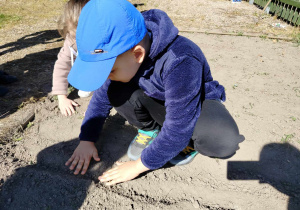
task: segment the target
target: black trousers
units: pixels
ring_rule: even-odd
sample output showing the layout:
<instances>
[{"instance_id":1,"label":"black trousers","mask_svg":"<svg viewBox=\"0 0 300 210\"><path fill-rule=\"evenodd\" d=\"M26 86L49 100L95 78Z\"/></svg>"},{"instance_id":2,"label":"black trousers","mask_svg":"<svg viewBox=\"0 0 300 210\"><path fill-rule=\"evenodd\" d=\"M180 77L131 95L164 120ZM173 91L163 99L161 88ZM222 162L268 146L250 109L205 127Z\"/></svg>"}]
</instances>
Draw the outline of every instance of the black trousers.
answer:
<instances>
[{"instance_id":1,"label":"black trousers","mask_svg":"<svg viewBox=\"0 0 300 210\"><path fill-rule=\"evenodd\" d=\"M220 101L214 100L204 100L202 104L202 110L197 122L191 139L196 151L206 156L224 158L232 156L239 148L238 144L244 140L244 136L240 135L238 128L234 120L224 105ZM157 100L148 96L140 89L132 83L124 83L111 81L112 82L108 89L108 95L110 102L117 112L127 120L131 124L142 130L152 130L159 125L162 126L165 119L166 111L163 101Z\"/></svg>"}]
</instances>

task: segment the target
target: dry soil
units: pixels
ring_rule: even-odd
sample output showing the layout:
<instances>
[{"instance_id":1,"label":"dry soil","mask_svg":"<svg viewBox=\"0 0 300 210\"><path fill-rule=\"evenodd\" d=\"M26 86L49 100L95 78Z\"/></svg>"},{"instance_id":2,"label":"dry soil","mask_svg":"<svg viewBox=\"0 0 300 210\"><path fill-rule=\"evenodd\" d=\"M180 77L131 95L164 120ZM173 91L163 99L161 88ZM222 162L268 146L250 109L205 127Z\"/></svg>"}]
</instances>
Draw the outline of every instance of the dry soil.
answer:
<instances>
[{"instance_id":1,"label":"dry soil","mask_svg":"<svg viewBox=\"0 0 300 210\"><path fill-rule=\"evenodd\" d=\"M300 30L264 13L260 9L244 1L240 4L233 4L229 1L148 0L132 1L137 4L140 10L158 8L166 11L181 31L181 35L188 37L200 46L210 65L214 78L226 87L227 100L224 104L234 117L241 132L246 138L235 155L229 159L216 159L198 155L191 164L179 167L166 166L162 168L142 175L134 180L111 187L107 187L97 182L97 177L113 165L116 160L127 161L126 152L128 145L138 131L113 111L108 119L97 145L101 159L99 163L94 162L85 176L75 176L64 165L78 143L77 139L84 114L90 98L78 98L75 91L70 94L81 105L76 114L70 117L63 117L58 110L57 101L48 95L51 90L51 77L54 62L62 41L55 30L57 18L64 1L36 1L35 4L45 4L41 9L54 13L43 18L42 12L37 13L39 18L35 18L28 1L0 1L1 8L15 7L19 13L27 9L28 16L12 25L6 25L0 29L0 69L18 77L19 81L9 86L10 93L0 99L0 129L2 145L0 143L0 209L168 209L184 209L237 210L256 209L300 210L300 71L299 46L295 43L265 38L271 36L290 38ZM218 35L210 33L236 33L240 36ZM285 28L274 28L271 24L280 22ZM243 36L246 34L258 35L256 37ZM188 33L182 31L194 31L198 33Z\"/></svg>"}]
</instances>

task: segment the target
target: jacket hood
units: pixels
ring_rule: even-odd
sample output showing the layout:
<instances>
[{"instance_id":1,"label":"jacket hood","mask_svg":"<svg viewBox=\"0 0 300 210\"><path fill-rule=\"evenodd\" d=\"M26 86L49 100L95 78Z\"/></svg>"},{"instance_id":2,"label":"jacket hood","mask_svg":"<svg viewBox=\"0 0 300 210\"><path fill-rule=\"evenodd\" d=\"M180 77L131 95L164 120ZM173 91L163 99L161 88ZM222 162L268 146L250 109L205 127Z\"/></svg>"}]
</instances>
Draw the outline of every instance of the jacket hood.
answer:
<instances>
[{"instance_id":1,"label":"jacket hood","mask_svg":"<svg viewBox=\"0 0 300 210\"><path fill-rule=\"evenodd\" d=\"M153 9L153 10L146 11L142 13L144 17L147 29L151 33L152 37L151 36L152 40L149 57L152 59L154 58L166 48L178 35L178 30L174 25L172 21L165 12L162 11L157 9Z\"/></svg>"}]
</instances>

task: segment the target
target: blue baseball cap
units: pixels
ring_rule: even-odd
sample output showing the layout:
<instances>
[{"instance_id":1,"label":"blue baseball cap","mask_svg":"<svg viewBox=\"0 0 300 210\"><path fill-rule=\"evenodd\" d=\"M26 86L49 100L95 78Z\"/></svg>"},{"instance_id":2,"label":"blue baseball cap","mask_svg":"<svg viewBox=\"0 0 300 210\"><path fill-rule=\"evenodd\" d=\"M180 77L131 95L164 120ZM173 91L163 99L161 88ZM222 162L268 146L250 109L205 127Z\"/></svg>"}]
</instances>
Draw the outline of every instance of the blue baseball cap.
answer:
<instances>
[{"instance_id":1,"label":"blue baseball cap","mask_svg":"<svg viewBox=\"0 0 300 210\"><path fill-rule=\"evenodd\" d=\"M76 35L76 44L77 42L78 55L68 76L68 80L71 85L80 90L87 91L93 91L101 87L109 75L116 60L117 56L132 48L136 45L143 39L147 32L144 19L140 12L129 2L126 0L90 0L84 7L81 12L78 23Z\"/></svg>"}]
</instances>

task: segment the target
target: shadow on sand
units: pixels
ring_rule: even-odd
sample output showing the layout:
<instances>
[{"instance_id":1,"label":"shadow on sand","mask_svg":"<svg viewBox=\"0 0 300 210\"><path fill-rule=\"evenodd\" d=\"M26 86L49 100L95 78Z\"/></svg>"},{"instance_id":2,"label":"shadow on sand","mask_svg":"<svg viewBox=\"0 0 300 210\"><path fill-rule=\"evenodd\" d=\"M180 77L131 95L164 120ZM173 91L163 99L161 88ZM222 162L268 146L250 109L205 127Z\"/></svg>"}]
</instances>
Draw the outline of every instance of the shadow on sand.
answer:
<instances>
[{"instance_id":1,"label":"shadow on sand","mask_svg":"<svg viewBox=\"0 0 300 210\"><path fill-rule=\"evenodd\" d=\"M275 143L271 143L264 146L260 154L260 161L228 161L228 165L227 178L230 180L259 180L260 183L268 183L279 191L289 196L288 210L300 210L300 151L292 145L287 143L283 144Z\"/></svg>"},{"instance_id":2,"label":"shadow on sand","mask_svg":"<svg viewBox=\"0 0 300 210\"><path fill-rule=\"evenodd\" d=\"M21 38L14 42L8 43L1 46L0 45L0 50L5 49L2 51L0 51L0 56L5 55L3 54L9 53L27 48L32 47L39 44L47 44L61 41L64 39L58 34L57 30L46 30L44 31L36 32L32 34L27 35Z\"/></svg>"},{"instance_id":3,"label":"shadow on sand","mask_svg":"<svg viewBox=\"0 0 300 210\"><path fill-rule=\"evenodd\" d=\"M82 205L87 195L89 187L92 182L97 183L97 177L102 174L105 170L109 168L118 160L125 155L130 142L136 134L136 129L128 125L124 125L124 119L118 114L108 118L97 146L101 162L92 161L87 174L74 176L64 164L72 154L79 142L76 138L72 140L56 144L45 149L40 152L37 157L37 163L29 166L17 169L14 175L4 183L0 192L0 210L9 210L28 209L32 210L39 209L57 209L62 210L79 209ZM108 188L100 186L99 193L105 193Z\"/></svg>"},{"instance_id":4,"label":"shadow on sand","mask_svg":"<svg viewBox=\"0 0 300 210\"><path fill-rule=\"evenodd\" d=\"M10 91L3 97L0 97L0 119L3 118L17 110L18 106L30 98L33 97L39 98L45 96L51 91L52 83L52 77L53 67L57 57L60 47L58 47L51 49L44 47L38 47L44 51L29 54L25 54L23 58L17 59L0 64L0 70L17 77L18 81L8 85L2 85ZM56 30L47 30L45 31L37 32L23 37L16 41L0 46L0 55L1 57L8 53L14 53L10 57L20 57L19 55L15 56L20 50L32 47L38 45L43 45L62 41L62 39Z\"/></svg>"}]
</instances>

